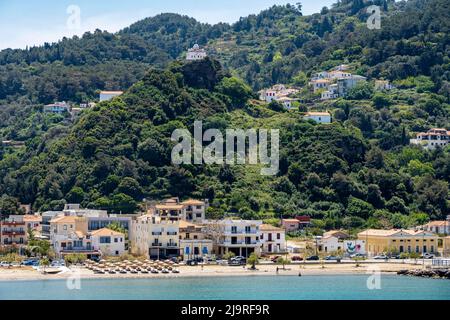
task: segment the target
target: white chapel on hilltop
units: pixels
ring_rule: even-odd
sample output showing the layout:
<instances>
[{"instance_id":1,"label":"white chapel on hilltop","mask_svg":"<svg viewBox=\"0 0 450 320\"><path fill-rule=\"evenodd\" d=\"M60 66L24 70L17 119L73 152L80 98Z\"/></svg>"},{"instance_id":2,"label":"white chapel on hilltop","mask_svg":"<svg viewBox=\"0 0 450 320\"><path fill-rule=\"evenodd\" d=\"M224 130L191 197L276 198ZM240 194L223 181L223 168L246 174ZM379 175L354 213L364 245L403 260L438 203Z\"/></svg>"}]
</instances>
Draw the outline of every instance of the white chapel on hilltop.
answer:
<instances>
[{"instance_id":1,"label":"white chapel on hilltop","mask_svg":"<svg viewBox=\"0 0 450 320\"><path fill-rule=\"evenodd\" d=\"M205 50L200 48L201 47L197 44L196 43L193 47L193 48L188 49L186 60L191 61L197 60L201 60L207 57L207 54Z\"/></svg>"}]
</instances>

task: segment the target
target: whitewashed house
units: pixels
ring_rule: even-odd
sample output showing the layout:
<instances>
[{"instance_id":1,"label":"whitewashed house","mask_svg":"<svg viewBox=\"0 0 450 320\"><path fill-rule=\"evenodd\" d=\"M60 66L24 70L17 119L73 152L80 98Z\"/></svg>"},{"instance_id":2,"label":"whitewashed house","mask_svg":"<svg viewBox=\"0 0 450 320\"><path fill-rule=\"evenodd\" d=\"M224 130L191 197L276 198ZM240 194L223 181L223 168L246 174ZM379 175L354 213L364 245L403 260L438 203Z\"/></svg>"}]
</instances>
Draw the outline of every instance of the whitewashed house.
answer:
<instances>
[{"instance_id":1,"label":"whitewashed house","mask_svg":"<svg viewBox=\"0 0 450 320\"><path fill-rule=\"evenodd\" d=\"M305 120L312 120L318 123L323 124L328 124L332 122L331 114L328 112L307 112L304 117Z\"/></svg>"},{"instance_id":2,"label":"whitewashed house","mask_svg":"<svg viewBox=\"0 0 450 320\"><path fill-rule=\"evenodd\" d=\"M448 144L450 140L450 131L448 131L444 128L433 128L426 132L418 133L415 139L410 139L410 144L420 145L424 148L428 150L432 150L438 147L442 148Z\"/></svg>"},{"instance_id":3,"label":"whitewashed house","mask_svg":"<svg viewBox=\"0 0 450 320\"><path fill-rule=\"evenodd\" d=\"M91 239L93 248L101 252L103 256L122 256L125 252L125 234L105 228L91 232L90 235Z\"/></svg>"}]
</instances>

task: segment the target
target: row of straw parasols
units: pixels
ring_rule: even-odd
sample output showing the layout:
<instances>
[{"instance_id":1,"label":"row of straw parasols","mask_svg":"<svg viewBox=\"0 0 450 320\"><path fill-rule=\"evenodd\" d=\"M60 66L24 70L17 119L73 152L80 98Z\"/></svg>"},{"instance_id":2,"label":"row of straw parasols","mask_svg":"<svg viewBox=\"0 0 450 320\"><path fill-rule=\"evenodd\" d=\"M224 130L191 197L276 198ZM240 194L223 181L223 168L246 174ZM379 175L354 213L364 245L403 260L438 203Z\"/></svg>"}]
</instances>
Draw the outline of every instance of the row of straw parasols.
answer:
<instances>
[{"instance_id":1,"label":"row of straw parasols","mask_svg":"<svg viewBox=\"0 0 450 320\"><path fill-rule=\"evenodd\" d=\"M139 260L131 261L127 260L116 262L109 262L105 260L100 260L100 262L96 262L89 260L85 262L86 268L100 274L119 274L135 273L133 274L142 273L144 274L149 273L171 273L179 273L177 268L179 265L173 261L167 260L163 261Z\"/></svg>"}]
</instances>

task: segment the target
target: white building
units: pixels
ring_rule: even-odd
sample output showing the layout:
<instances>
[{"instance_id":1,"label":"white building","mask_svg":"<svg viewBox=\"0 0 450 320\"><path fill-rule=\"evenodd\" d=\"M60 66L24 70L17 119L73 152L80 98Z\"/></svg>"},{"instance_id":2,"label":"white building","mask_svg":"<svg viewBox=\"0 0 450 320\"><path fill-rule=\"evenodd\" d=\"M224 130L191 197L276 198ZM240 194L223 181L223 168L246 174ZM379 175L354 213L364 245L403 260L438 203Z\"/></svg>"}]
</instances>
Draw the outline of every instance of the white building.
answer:
<instances>
[{"instance_id":1,"label":"white building","mask_svg":"<svg viewBox=\"0 0 450 320\"><path fill-rule=\"evenodd\" d=\"M282 253L286 252L286 246L285 229L266 224L261 224L259 227L259 237L261 245L261 252L265 254L269 254Z\"/></svg>"},{"instance_id":2,"label":"white building","mask_svg":"<svg viewBox=\"0 0 450 320\"><path fill-rule=\"evenodd\" d=\"M339 97L338 90L338 85L336 84L332 84L328 86L328 90L322 92L321 97L322 101L323 100L335 99Z\"/></svg>"},{"instance_id":3,"label":"white building","mask_svg":"<svg viewBox=\"0 0 450 320\"><path fill-rule=\"evenodd\" d=\"M367 80L367 78L359 75L350 75L349 77L337 78L337 84L339 97L343 97L346 96L349 90L355 87L358 83L363 82Z\"/></svg>"},{"instance_id":4,"label":"white building","mask_svg":"<svg viewBox=\"0 0 450 320\"><path fill-rule=\"evenodd\" d=\"M335 254L336 252L340 252L344 255L350 255L358 253L365 254L365 240L350 240L340 239L339 237L331 235L326 235L328 236L319 237L317 244L318 244L318 251L331 254Z\"/></svg>"},{"instance_id":5,"label":"white building","mask_svg":"<svg viewBox=\"0 0 450 320\"><path fill-rule=\"evenodd\" d=\"M206 203L203 201L191 199L179 203L183 206L182 213L182 220L193 223L202 223L205 219Z\"/></svg>"},{"instance_id":6,"label":"white building","mask_svg":"<svg viewBox=\"0 0 450 320\"><path fill-rule=\"evenodd\" d=\"M214 221L205 221L205 231L208 237L212 239L214 244L214 249L215 254L222 256L232 251L236 256L242 256L247 257L254 252L259 255L261 244L259 238L259 227L262 223L262 221L256 220L240 220L224 219L226 220Z\"/></svg>"},{"instance_id":7,"label":"white building","mask_svg":"<svg viewBox=\"0 0 450 320\"><path fill-rule=\"evenodd\" d=\"M292 102L296 100L291 98L291 97L299 92L299 90L294 88L288 88L282 84L277 84L273 86L273 87L259 91L259 96L260 100L269 103L273 101L278 101L282 103L287 108L291 108Z\"/></svg>"},{"instance_id":8,"label":"white building","mask_svg":"<svg viewBox=\"0 0 450 320\"><path fill-rule=\"evenodd\" d=\"M91 242L94 250L97 250L101 252L102 256L122 256L125 252L125 235L122 233L111 230L112 229L103 228L90 233Z\"/></svg>"},{"instance_id":9,"label":"white building","mask_svg":"<svg viewBox=\"0 0 450 320\"><path fill-rule=\"evenodd\" d=\"M123 94L123 91L101 91L99 97L100 102L107 101L108 101L114 98Z\"/></svg>"},{"instance_id":10,"label":"white building","mask_svg":"<svg viewBox=\"0 0 450 320\"><path fill-rule=\"evenodd\" d=\"M443 234L447 235L450 234L450 220L448 219L446 220L436 221L432 221L428 223L423 226L424 231L427 231L432 232L438 234Z\"/></svg>"},{"instance_id":11,"label":"white building","mask_svg":"<svg viewBox=\"0 0 450 320\"><path fill-rule=\"evenodd\" d=\"M329 112L307 112L304 117L305 120L312 120L318 123L323 124L328 124L332 122L331 115Z\"/></svg>"},{"instance_id":12,"label":"white building","mask_svg":"<svg viewBox=\"0 0 450 320\"><path fill-rule=\"evenodd\" d=\"M44 107L44 113L52 113L59 114L66 113L70 112L70 105L67 103L63 101L64 102L56 102L52 104L46 105Z\"/></svg>"},{"instance_id":13,"label":"white building","mask_svg":"<svg viewBox=\"0 0 450 320\"><path fill-rule=\"evenodd\" d=\"M417 134L416 139L410 139L410 144L415 144L420 145L426 149L431 150L435 149L437 147L443 147L449 143L450 139L450 132L443 128L434 128L425 133L423 132Z\"/></svg>"},{"instance_id":14,"label":"white building","mask_svg":"<svg viewBox=\"0 0 450 320\"><path fill-rule=\"evenodd\" d=\"M375 83L374 89L377 91L379 91L390 90L396 88L387 80L376 80Z\"/></svg>"},{"instance_id":15,"label":"white building","mask_svg":"<svg viewBox=\"0 0 450 320\"><path fill-rule=\"evenodd\" d=\"M189 49L188 50L186 58L187 61L190 61L201 60L207 57L207 54L205 50L201 48L200 48L198 44L194 44L193 48Z\"/></svg>"},{"instance_id":16,"label":"white building","mask_svg":"<svg viewBox=\"0 0 450 320\"><path fill-rule=\"evenodd\" d=\"M312 85L314 93L315 93L320 90L326 90L328 87L330 83L330 80L328 79L314 79L309 83Z\"/></svg>"}]
</instances>

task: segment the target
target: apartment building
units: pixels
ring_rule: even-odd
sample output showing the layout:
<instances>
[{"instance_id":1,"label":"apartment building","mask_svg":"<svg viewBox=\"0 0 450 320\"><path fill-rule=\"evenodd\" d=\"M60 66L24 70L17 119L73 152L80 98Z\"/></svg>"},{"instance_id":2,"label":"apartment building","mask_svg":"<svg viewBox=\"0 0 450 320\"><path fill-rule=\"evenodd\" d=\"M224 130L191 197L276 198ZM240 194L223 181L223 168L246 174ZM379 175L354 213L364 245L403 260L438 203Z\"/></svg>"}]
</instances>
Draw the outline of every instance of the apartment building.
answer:
<instances>
[{"instance_id":1,"label":"apartment building","mask_svg":"<svg viewBox=\"0 0 450 320\"><path fill-rule=\"evenodd\" d=\"M27 230L26 223L23 219L23 216L18 216L12 215L5 221L0 221L0 245L23 245L27 243Z\"/></svg>"},{"instance_id":2,"label":"apartment building","mask_svg":"<svg viewBox=\"0 0 450 320\"><path fill-rule=\"evenodd\" d=\"M261 224L259 227L259 237L261 245L261 253L266 254L285 253L287 250L286 246L285 229L266 224Z\"/></svg>"},{"instance_id":3,"label":"apartment building","mask_svg":"<svg viewBox=\"0 0 450 320\"><path fill-rule=\"evenodd\" d=\"M122 256L125 252L125 234L105 228L103 228L89 233L93 249L101 252L102 256L104 255L109 256Z\"/></svg>"},{"instance_id":4,"label":"apartment building","mask_svg":"<svg viewBox=\"0 0 450 320\"><path fill-rule=\"evenodd\" d=\"M226 220L212 221L205 221L205 232L207 233L207 237L213 240L213 252L220 256L222 256L232 251L235 255L247 257L254 252L259 255L261 245L259 237L259 227L262 223L262 221L254 220L244 220L224 219Z\"/></svg>"}]
</instances>

